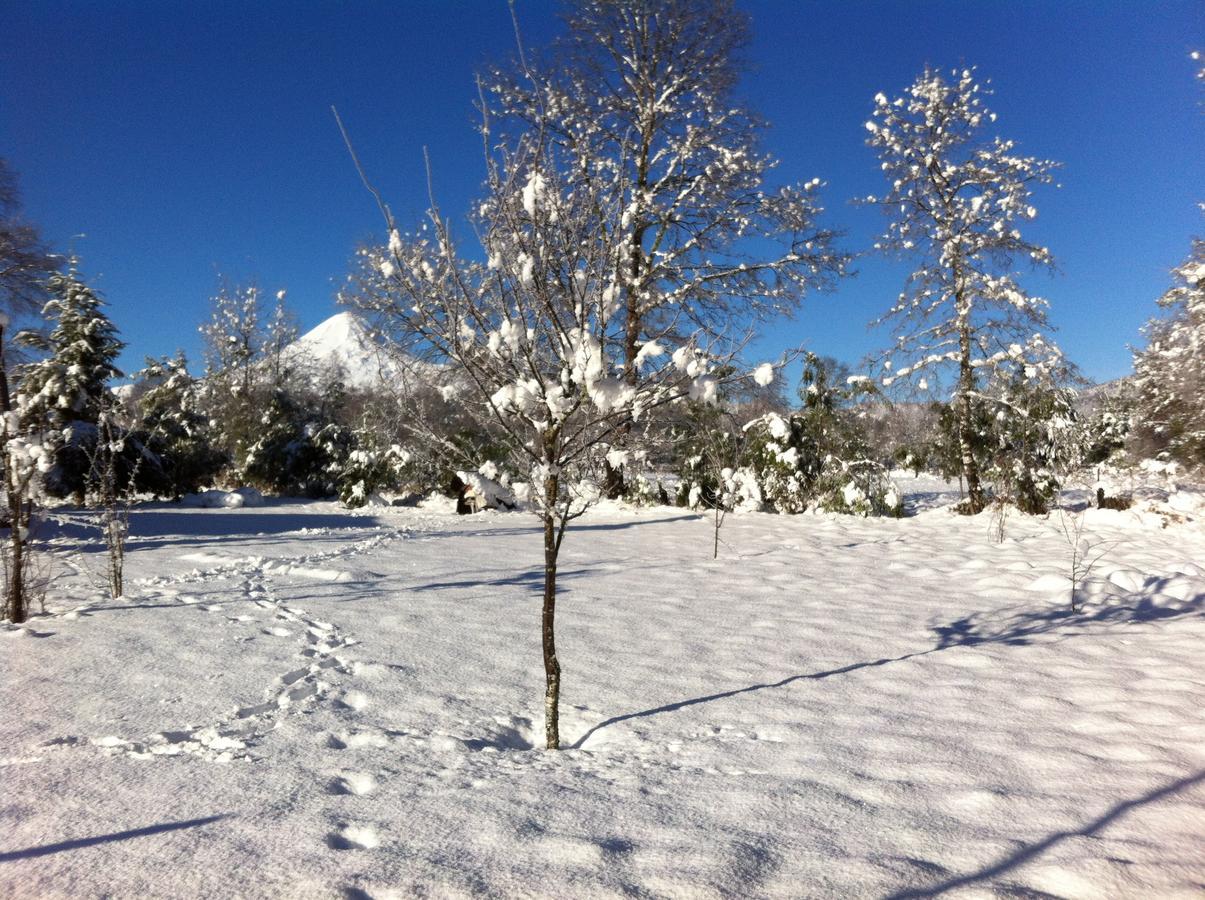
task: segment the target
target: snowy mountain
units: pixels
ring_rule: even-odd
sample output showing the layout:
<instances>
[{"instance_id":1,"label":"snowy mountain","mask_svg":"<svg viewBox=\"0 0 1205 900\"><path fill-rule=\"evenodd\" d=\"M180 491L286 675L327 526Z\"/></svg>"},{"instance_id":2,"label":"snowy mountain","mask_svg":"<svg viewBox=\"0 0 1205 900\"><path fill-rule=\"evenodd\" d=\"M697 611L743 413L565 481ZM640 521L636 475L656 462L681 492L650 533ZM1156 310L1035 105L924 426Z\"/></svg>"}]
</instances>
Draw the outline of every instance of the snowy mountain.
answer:
<instances>
[{"instance_id":1,"label":"snowy mountain","mask_svg":"<svg viewBox=\"0 0 1205 900\"><path fill-rule=\"evenodd\" d=\"M394 383L403 376L404 367L384 352L379 341L374 338L368 326L352 312L345 311L332 316L299 338L284 350L285 357L303 371L328 373L333 370L341 373L346 386L355 389L368 389L384 384Z\"/></svg>"}]
</instances>

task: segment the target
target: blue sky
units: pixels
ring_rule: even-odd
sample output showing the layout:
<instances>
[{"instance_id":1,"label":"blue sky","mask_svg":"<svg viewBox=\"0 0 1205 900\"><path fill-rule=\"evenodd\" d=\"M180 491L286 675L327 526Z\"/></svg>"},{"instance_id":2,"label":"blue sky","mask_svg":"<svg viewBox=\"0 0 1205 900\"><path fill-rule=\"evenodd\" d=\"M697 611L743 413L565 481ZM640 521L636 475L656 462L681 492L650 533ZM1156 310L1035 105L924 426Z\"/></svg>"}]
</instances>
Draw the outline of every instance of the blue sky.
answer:
<instances>
[{"instance_id":1,"label":"blue sky","mask_svg":"<svg viewBox=\"0 0 1205 900\"><path fill-rule=\"evenodd\" d=\"M135 370L144 356L184 349L199 361L197 332L220 274L285 289L307 329L336 311L333 295L356 245L381 233L379 214L355 177L328 109L337 104L366 165L403 222L417 220L427 203L421 148L430 148L436 191L445 211L466 211L481 182L480 144L473 128L474 70L512 54L513 38L505 0L398 2L52 1L28 0L8 8L0 38L0 152L19 173L28 215L60 250L73 246L129 344L122 365ZM1039 192L1032 235L1050 246L1061 266L1057 276L1029 275L1030 289L1049 298L1063 348L1096 381L1127 373L1130 345L1203 222L1195 203L1205 198L1205 93L1195 81L1190 51L1205 47L1205 4L1190 2L801 2L746 0L755 33L741 94L772 124L765 145L783 160L775 178L826 180L830 223L847 231L846 247L864 251L882 224L881 214L847 201L882 188L876 161L862 140L873 94L901 91L925 65L974 65L993 82L999 134L1019 140L1023 152L1062 161L1061 188ZM835 294L810 297L796 320L771 324L758 348L765 352L800 343L852 362L889 341L866 327L896 296L907 267L868 257ZM526 42L544 45L557 30L554 2L518 0Z\"/></svg>"}]
</instances>

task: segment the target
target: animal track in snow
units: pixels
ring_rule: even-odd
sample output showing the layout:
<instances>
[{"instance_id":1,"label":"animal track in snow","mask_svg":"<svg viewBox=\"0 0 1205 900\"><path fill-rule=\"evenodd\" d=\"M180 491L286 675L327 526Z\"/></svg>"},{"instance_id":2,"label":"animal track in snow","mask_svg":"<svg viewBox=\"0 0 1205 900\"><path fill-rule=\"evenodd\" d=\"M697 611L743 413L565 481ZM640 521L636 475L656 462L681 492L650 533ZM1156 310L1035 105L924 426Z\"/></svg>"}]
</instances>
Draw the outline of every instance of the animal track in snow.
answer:
<instances>
[{"instance_id":1,"label":"animal track in snow","mask_svg":"<svg viewBox=\"0 0 1205 900\"><path fill-rule=\"evenodd\" d=\"M333 623L310 617L306 611L275 599L267 581L274 574L298 574L298 564L341 559L367 552L408 534L408 530L398 529L326 553L279 559L250 557L203 570L193 570L180 576L166 576L139 580L139 585L162 588L160 593L186 605L200 605L202 598L173 591L167 585L203 582L219 578L235 580L251 607L274 612L277 620L302 627L307 645L299 653L308 663L276 678L261 702L240 706L226 718L209 725L161 732L142 742L111 735L91 742L106 752L143 759L186 754L217 762L249 758L251 746L272 730L281 716L304 704L317 701L329 693L332 674L351 674L352 669L336 652L357 643ZM368 696L355 690L341 694L340 707L358 712L368 705ZM373 735L351 735L346 746L382 746L388 739ZM290 637L295 631L280 627L268 627L259 632L280 637ZM252 615L227 616L230 623L241 624L259 621ZM201 607L209 611L224 610L227 603Z\"/></svg>"}]
</instances>

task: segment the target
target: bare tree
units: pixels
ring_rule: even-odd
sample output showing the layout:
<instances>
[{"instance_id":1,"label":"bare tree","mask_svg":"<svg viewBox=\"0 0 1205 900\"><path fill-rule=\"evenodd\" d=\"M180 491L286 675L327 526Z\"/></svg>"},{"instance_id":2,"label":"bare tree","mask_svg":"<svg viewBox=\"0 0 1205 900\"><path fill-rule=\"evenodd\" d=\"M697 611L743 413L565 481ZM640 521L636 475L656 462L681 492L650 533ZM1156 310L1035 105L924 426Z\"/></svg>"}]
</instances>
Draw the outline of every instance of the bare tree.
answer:
<instances>
[{"instance_id":1,"label":"bare tree","mask_svg":"<svg viewBox=\"0 0 1205 900\"><path fill-rule=\"evenodd\" d=\"M567 32L544 64L521 53L518 65L493 71L484 82L489 108L504 129L541 136L576 182L590 181L593 193L620 210L606 236L615 253L614 314L624 381L633 386L639 380L640 350L647 342L694 331L721 335L796 309L806 291L833 286L850 258L832 247L837 233L820 226L819 177L800 185L773 186L767 181L777 162L758 147L764 124L735 97L742 68L741 52L749 38L748 19L727 0L580 0L567 5ZM623 479L608 466L608 494L617 495Z\"/></svg>"},{"instance_id":2,"label":"bare tree","mask_svg":"<svg viewBox=\"0 0 1205 900\"><path fill-rule=\"evenodd\" d=\"M28 585L26 579L30 565L28 542L33 515L33 495L43 456L39 439L23 427L16 406L12 372L19 359L13 348L14 331L23 323L36 318L46 297L44 285L46 277L58 268L59 260L50 253L33 226L23 220L15 175L4 159L0 158L0 454L2 458L6 513L9 535L4 554L5 568L4 613L12 622L24 622L28 615Z\"/></svg>"},{"instance_id":3,"label":"bare tree","mask_svg":"<svg viewBox=\"0 0 1205 900\"><path fill-rule=\"evenodd\" d=\"M1069 513L1060 507L1058 511L1060 531L1069 549L1069 606L1072 613L1078 612L1082 607L1078 602L1078 593L1089 577L1094 567L1119 542L1095 540L1087 536L1085 531L1086 511L1079 514Z\"/></svg>"},{"instance_id":4,"label":"bare tree","mask_svg":"<svg viewBox=\"0 0 1205 900\"><path fill-rule=\"evenodd\" d=\"M1016 155L1014 142L982 134L997 117L984 106L985 89L968 69L953 72L950 80L929 67L894 101L878 93L872 120L866 123L869 145L878 151L883 172L892 187L883 197L867 197L865 202L881 204L891 221L877 248L916 258L919 264L885 318L897 321L897 343L886 355L884 383L949 367L957 370L954 400L962 472L967 488L966 512L977 513L985 507L986 499L975 451L974 407L986 377L999 366L1018 366L1035 375L1056 365L1061 356L1047 337L1046 302L1025 292L1011 268L1016 258L1040 267L1054 265L1049 250L1023 238L1017 223L1035 218L1031 188L1051 181L1054 162Z\"/></svg>"},{"instance_id":5,"label":"bare tree","mask_svg":"<svg viewBox=\"0 0 1205 900\"><path fill-rule=\"evenodd\" d=\"M568 525L583 514L598 496L596 476L618 428L660 406L686 399L713 401L722 382L721 367L734 378L749 378L732 366L731 351L720 351L702 334L675 339L670 333L641 343L633 381L623 351L626 323L617 300L625 249L618 226L624 214L622 195L566 164L560 148L537 131L487 155L487 193L476 220L487 262L471 262L456 247L448 221L433 204L428 223L416 235L402 236L385 204L381 204L389 230L389 245L360 253L359 290L342 298L372 315L411 383L429 382L481 431L494 431L505 463L526 484L526 497L542 523L544 584L541 629L545 679L545 736L548 749L558 749L561 672L555 641L558 559ZM411 433L418 442L434 431L418 424Z\"/></svg>"}]
</instances>

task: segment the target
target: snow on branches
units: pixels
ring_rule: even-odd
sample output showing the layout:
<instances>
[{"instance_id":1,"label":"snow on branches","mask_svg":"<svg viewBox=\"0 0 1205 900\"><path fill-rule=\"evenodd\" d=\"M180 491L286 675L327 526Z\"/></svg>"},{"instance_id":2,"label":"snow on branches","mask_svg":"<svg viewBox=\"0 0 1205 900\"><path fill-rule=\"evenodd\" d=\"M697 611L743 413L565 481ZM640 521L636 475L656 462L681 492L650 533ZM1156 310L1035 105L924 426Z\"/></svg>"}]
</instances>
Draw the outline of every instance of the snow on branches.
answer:
<instances>
[{"instance_id":1,"label":"snow on branches","mask_svg":"<svg viewBox=\"0 0 1205 900\"><path fill-rule=\"evenodd\" d=\"M592 0L574 5L567 18L568 32L545 64L525 60L520 67L492 71L483 83L488 127L540 137L566 178L566 191L582 191L606 207L613 267L609 297L625 320L625 374L630 380L641 348L663 331L720 333L735 322L742 327L764 316L793 311L806 291L831 286L843 272L849 256L833 249L834 232L821 227L820 178L792 186L771 187L766 180L776 161L758 149L762 123L733 99L733 88L740 68L735 55L747 36L746 19L727 2L672 0L656 4L627 4ZM523 213L533 220L544 214L554 221L560 203L546 171L532 171L522 183Z\"/></svg>"},{"instance_id":2,"label":"snow on branches","mask_svg":"<svg viewBox=\"0 0 1205 900\"><path fill-rule=\"evenodd\" d=\"M866 123L867 143L877 151L882 170L890 186L885 194L863 199L882 207L890 222L876 249L916 259L917 267L884 319L896 322L896 343L885 355L883 384L934 370L956 368L961 444L973 510L983 503L970 450L973 440L970 405L980 383L993 379L998 371L1020 371L1028 378L1052 378L1064 365L1058 347L1047 337L1046 300L1030 295L1020 284L1015 262L1050 268L1054 262L1048 249L1025 238L1020 227L1038 216L1031 197L1033 186L1052 182L1055 162L1019 155L1014 142L983 133L997 118L983 102L989 91L976 80L972 69L955 70L949 77L927 68L905 92L893 99L876 94L872 119Z\"/></svg>"},{"instance_id":3,"label":"snow on branches","mask_svg":"<svg viewBox=\"0 0 1205 900\"><path fill-rule=\"evenodd\" d=\"M1190 466L1205 467L1205 240L1194 239L1189 259L1172 271L1174 284L1157 301L1166 312L1165 317L1152 319L1145 328L1148 344L1134 356L1135 380L1142 417L1141 431L1154 448L1163 449Z\"/></svg>"}]
</instances>

